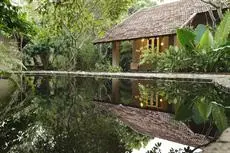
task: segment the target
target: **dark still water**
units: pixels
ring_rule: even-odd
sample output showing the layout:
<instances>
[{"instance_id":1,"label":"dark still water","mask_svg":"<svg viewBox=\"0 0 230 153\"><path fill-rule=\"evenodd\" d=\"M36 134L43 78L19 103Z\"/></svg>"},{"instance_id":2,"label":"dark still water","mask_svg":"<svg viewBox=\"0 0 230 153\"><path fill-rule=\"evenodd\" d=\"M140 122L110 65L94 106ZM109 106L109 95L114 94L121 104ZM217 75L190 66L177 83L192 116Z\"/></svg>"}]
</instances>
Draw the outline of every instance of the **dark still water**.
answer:
<instances>
[{"instance_id":1,"label":"dark still water","mask_svg":"<svg viewBox=\"0 0 230 153\"><path fill-rule=\"evenodd\" d=\"M184 144L177 148L181 153L185 150L193 150L193 147L198 147L206 144L218 138L223 131L229 126L230 111L229 110L230 94L225 93L210 83L187 82L154 80L133 80L90 78L82 78L66 76L24 76L22 81L16 81L19 87L13 87L9 80L0 80L0 153L137 153L141 152L146 153L152 153L157 152L168 153L171 149L171 153L176 153L175 144ZM170 149L166 150L161 141L167 141L166 146Z\"/></svg>"}]
</instances>

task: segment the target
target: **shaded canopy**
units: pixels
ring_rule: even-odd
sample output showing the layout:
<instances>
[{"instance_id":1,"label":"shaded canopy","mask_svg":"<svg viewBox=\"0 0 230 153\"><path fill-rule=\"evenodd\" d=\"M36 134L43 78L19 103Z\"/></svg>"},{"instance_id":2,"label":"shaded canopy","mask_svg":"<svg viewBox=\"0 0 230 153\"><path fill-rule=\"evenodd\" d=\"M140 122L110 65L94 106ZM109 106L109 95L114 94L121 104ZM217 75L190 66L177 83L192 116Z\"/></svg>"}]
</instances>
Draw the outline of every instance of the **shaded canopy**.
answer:
<instances>
[{"instance_id":1,"label":"shaded canopy","mask_svg":"<svg viewBox=\"0 0 230 153\"><path fill-rule=\"evenodd\" d=\"M184 24L198 13L206 12L213 7L208 4L204 3L199 0L180 0L175 2L159 5L149 8L143 9L132 15L123 22L124 23L119 24L107 32L104 38L96 40L95 43L99 43L115 41L120 40L128 40L140 38L144 38L156 36L174 34L176 33L176 29L184 25Z\"/></svg>"}]
</instances>

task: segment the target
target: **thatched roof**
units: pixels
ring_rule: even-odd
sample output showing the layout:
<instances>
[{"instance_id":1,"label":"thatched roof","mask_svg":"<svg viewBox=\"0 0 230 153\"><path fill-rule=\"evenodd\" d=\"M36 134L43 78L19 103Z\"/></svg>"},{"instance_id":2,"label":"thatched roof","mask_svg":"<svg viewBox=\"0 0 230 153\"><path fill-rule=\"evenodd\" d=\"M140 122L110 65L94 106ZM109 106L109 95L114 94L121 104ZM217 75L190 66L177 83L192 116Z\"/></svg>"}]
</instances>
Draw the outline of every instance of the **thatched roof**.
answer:
<instances>
[{"instance_id":1,"label":"thatched roof","mask_svg":"<svg viewBox=\"0 0 230 153\"><path fill-rule=\"evenodd\" d=\"M173 116L174 115L162 112L147 110L129 107L127 106L116 105L105 103L95 103L103 109L108 111L112 113L116 116L118 117L118 119L124 123L132 129L142 134L149 136L153 138L155 137L175 142L182 144L191 146L195 147L206 144L210 141L203 135L192 132L187 125L180 121L176 121Z\"/></svg>"},{"instance_id":2,"label":"thatched roof","mask_svg":"<svg viewBox=\"0 0 230 153\"><path fill-rule=\"evenodd\" d=\"M213 7L199 0L180 0L175 2L164 4L141 10L126 19L123 23L119 24L107 32L104 38L96 40L95 43L109 42L119 40L129 40L139 38L144 38L163 35L175 34L177 28L182 26L190 19L198 13L206 12Z\"/></svg>"}]
</instances>

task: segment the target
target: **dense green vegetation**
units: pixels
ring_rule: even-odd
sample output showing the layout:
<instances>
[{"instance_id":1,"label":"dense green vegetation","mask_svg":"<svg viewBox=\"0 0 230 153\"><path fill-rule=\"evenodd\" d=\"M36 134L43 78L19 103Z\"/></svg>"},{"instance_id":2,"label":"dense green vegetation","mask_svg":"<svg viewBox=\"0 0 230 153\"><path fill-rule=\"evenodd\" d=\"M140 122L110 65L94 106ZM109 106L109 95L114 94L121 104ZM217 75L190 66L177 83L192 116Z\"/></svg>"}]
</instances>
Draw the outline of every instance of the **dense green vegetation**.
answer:
<instances>
[{"instance_id":1,"label":"dense green vegetation","mask_svg":"<svg viewBox=\"0 0 230 153\"><path fill-rule=\"evenodd\" d=\"M177 36L180 46L176 47L171 46L165 53L158 54L153 51L148 49L143 51L144 53L141 58L140 64L148 64L152 65L152 70L158 71L175 72L230 72L230 64L229 60L230 52L230 36L229 38L230 32L230 12L227 12L219 26L215 29L212 29L211 27L203 25L198 25L195 30L191 29L177 29Z\"/></svg>"},{"instance_id":2,"label":"dense green vegetation","mask_svg":"<svg viewBox=\"0 0 230 153\"><path fill-rule=\"evenodd\" d=\"M69 1L27 0L24 6L16 5L12 5L9 0L3 0L0 4L0 36L9 39L14 40L16 48L11 51L16 50L21 51L21 57L16 59L22 62L16 62L20 65L25 64L29 69L62 70L67 70L72 71L77 70L100 71L128 71L131 60L131 44L128 42L123 42L121 46L121 58L120 67L111 67L111 44L95 45L92 42L97 38L103 36L108 29L136 11L142 8L152 6L156 4L153 0L126 0L116 1L108 0L86 1L81 1L67 0ZM228 59L229 45L229 13L227 13L221 24L217 29L199 25L195 30L189 29L181 29L177 31L180 47L172 47L164 53L160 54L156 54L149 50L145 50L141 58L140 64L153 64L152 71L181 72L230 72ZM10 64L7 68L19 69L9 60L1 61L2 65ZM5 48L9 48L10 44L1 44L1 50L5 50ZM212 4L217 4L214 0Z\"/></svg>"},{"instance_id":3,"label":"dense green vegetation","mask_svg":"<svg viewBox=\"0 0 230 153\"><path fill-rule=\"evenodd\" d=\"M32 33L34 32L34 30L31 23L27 20L26 21L26 17L24 13L20 13L18 7L12 5L9 0L4 0L0 2L0 49L1 55L0 53L1 58L0 63L0 71L12 69L21 69L22 66L23 68L22 59L22 53L19 53L20 50L21 52L26 43L28 43Z\"/></svg>"},{"instance_id":4,"label":"dense green vegetation","mask_svg":"<svg viewBox=\"0 0 230 153\"><path fill-rule=\"evenodd\" d=\"M74 71L78 70L99 71L128 71L131 61L131 42L121 42L121 58L120 67L111 67L111 44L94 45L93 41L97 38L103 36L108 29L130 15L142 8L157 4L150 0L52 0L27 0L24 6L14 5L8 0L1 0L0 5L0 71L29 69L60 70ZM94 97L95 91L102 85L92 79L85 81L85 78L56 78L35 76L22 78L24 82L16 88L12 88L8 95L0 97L0 152L22 152L26 153L41 152L83 152L102 153L125 152L130 151L134 148L139 149L149 141L149 137L137 133L121 122L105 109L91 102ZM152 64L152 71L175 72L230 72L230 36L230 14L228 11L220 24L216 29L200 24L195 30L189 29L178 29L177 33L180 47L171 47L164 53L156 54L150 50L144 50L140 64ZM229 124L229 106L225 103L230 99L229 96L212 87L196 84L191 85L172 82L147 86L139 85L142 95L150 96L148 92L154 90L171 104L175 104L175 119L188 123L204 124L209 123L212 128L216 128L218 136ZM130 97L126 92L120 92L127 105L131 102ZM160 152L159 145L150 152ZM131 84L124 84L125 88ZM178 152L173 149L169 152Z\"/></svg>"},{"instance_id":5,"label":"dense green vegetation","mask_svg":"<svg viewBox=\"0 0 230 153\"><path fill-rule=\"evenodd\" d=\"M77 1L73 0L63 1L60 0L56 1L42 0L44 1L32 0L25 0L23 5L13 5L9 0L5 0L0 3L1 12L0 10L0 36L14 41L18 51L22 51L23 58L21 58L21 62L30 69L43 69L47 70L51 69L56 70L80 70L103 71L121 71L121 68L113 68L111 65L111 57L108 55L111 54L111 46L109 50L110 44L101 46L97 46L93 45L93 41L97 38L103 36L109 28L119 22L124 18L129 15L144 7L155 5L154 1L144 0L139 1L135 0L121 0L117 1L109 0L85 1ZM5 48L7 44L3 44L2 48ZM10 60L8 65L11 65Z\"/></svg>"},{"instance_id":6,"label":"dense green vegetation","mask_svg":"<svg viewBox=\"0 0 230 153\"><path fill-rule=\"evenodd\" d=\"M95 48L93 44L94 39L99 36L103 34L105 30L117 21L122 13L125 12L129 5L133 1L129 0L124 0L120 1L115 5L114 1L107 1L103 0L97 1L79 1L69 0L65 2L54 2L50 3L49 1L39 2L36 3L36 7L38 5L38 9L35 13L32 6L32 11L39 17L36 17L36 23L40 26L37 26L37 34L33 38L29 44L25 48L25 52L28 56L27 55L27 59L33 58L33 64L36 66L43 65L42 69L74 70L89 70L95 68L95 63L101 62L102 60L99 53Z\"/></svg>"}]
</instances>

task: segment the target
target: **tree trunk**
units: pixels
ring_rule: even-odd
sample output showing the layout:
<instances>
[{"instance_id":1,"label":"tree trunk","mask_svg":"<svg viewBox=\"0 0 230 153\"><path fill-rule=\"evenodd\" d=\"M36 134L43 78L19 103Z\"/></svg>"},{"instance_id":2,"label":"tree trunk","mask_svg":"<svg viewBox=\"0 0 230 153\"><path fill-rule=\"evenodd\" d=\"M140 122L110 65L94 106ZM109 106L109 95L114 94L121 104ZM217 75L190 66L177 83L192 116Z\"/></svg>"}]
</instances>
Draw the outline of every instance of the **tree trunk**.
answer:
<instances>
[{"instance_id":1,"label":"tree trunk","mask_svg":"<svg viewBox=\"0 0 230 153\"><path fill-rule=\"evenodd\" d=\"M42 60L43 68L44 70L48 70L50 65L49 58L50 58L50 54L48 53L42 53L41 55L40 53L41 62Z\"/></svg>"},{"instance_id":2,"label":"tree trunk","mask_svg":"<svg viewBox=\"0 0 230 153\"><path fill-rule=\"evenodd\" d=\"M33 56L33 60L35 65L35 67L40 65L39 61L37 60L36 56Z\"/></svg>"}]
</instances>

